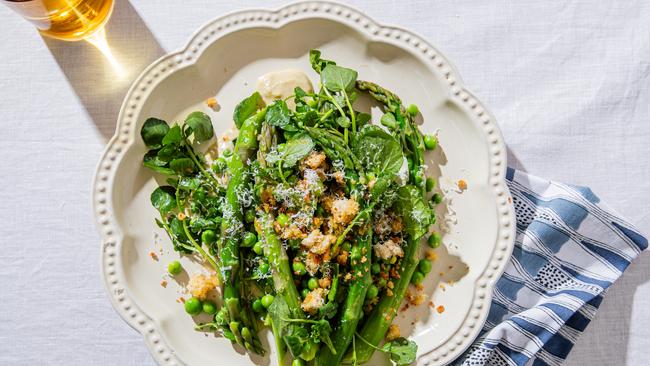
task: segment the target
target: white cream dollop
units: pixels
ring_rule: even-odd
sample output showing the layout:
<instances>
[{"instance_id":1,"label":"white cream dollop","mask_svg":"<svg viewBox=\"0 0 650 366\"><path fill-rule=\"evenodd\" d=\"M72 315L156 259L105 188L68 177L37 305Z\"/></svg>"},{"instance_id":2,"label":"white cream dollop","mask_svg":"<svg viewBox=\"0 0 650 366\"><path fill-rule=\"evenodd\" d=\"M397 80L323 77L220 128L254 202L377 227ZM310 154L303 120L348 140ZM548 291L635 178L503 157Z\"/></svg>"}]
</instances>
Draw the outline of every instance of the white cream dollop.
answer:
<instances>
[{"instance_id":1,"label":"white cream dollop","mask_svg":"<svg viewBox=\"0 0 650 366\"><path fill-rule=\"evenodd\" d=\"M311 81L305 73L296 69L287 69L267 73L258 78L256 89L260 94L267 105L278 99L284 99L293 95L295 87L299 87L309 93L313 92L313 87ZM295 104L292 99L287 101L289 108L294 108Z\"/></svg>"}]
</instances>

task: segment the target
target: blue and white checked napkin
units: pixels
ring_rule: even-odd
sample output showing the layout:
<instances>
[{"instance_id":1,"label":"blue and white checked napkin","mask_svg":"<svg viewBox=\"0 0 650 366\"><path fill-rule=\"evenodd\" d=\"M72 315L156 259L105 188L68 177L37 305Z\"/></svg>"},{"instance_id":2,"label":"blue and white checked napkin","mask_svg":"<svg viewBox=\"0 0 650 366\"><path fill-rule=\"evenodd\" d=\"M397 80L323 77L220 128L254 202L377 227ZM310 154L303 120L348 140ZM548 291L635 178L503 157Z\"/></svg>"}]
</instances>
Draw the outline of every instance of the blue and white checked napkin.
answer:
<instances>
[{"instance_id":1,"label":"blue and white checked napkin","mask_svg":"<svg viewBox=\"0 0 650 366\"><path fill-rule=\"evenodd\" d=\"M514 251L502 277L497 281L489 315L481 334L470 349L455 363L462 366L475 365L561 365L577 339L594 316L602 300L604 291L620 276L634 258L648 247L648 241L630 224L601 202L589 188L569 185L544 180L509 168L507 179L516 210L517 231Z\"/></svg>"}]
</instances>

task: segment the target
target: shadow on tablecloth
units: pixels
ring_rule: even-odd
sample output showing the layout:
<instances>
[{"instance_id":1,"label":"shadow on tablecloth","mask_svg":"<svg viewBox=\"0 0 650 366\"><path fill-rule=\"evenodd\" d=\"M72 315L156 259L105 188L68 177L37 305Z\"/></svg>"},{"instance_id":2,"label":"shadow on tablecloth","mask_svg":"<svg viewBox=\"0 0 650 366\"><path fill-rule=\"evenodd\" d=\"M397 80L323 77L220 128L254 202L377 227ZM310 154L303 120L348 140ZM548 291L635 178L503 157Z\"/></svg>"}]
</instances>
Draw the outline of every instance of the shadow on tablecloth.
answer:
<instances>
[{"instance_id":1,"label":"shadow on tablecloth","mask_svg":"<svg viewBox=\"0 0 650 366\"><path fill-rule=\"evenodd\" d=\"M65 42L42 37L45 43L96 126L97 130L105 141L113 136L120 107L125 94L133 81L145 67L165 53L156 39L129 1L116 1L113 13L105 29L107 42L116 60L122 68L122 72L112 66L100 51L87 42ZM71 122L59 121L63 124Z\"/></svg>"}]
</instances>

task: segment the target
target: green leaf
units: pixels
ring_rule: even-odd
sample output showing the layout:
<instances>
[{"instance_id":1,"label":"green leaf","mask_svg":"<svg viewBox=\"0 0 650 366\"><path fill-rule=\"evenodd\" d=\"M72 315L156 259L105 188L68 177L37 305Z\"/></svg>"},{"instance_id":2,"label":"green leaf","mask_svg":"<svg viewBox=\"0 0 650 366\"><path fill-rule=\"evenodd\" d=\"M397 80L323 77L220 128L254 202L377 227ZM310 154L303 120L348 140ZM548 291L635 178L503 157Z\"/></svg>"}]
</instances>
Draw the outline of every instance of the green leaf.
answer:
<instances>
[{"instance_id":1,"label":"green leaf","mask_svg":"<svg viewBox=\"0 0 650 366\"><path fill-rule=\"evenodd\" d=\"M199 143L206 141L213 137L214 135L213 127L209 116L203 112L197 111L191 113L187 116L185 120L185 124L189 127L194 136L195 140Z\"/></svg>"},{"instance_id":2,"label":"green leaf","mask_svg":"<svg viewBox=\"0 0 650 366\"><path fill-rule=\"evenodd\" d=\"M175 192L174 188L170 186L162 186L155 189L150 196L151 203L155 208L163 214L168 213L176 207Z\"/></svg>"},{"instance_id":3,"label":"green leaf","mask_svg":"<svg viewBox=\"0 0 650 366\"><path fill-rule=\"evenodd\" d=\"M184 157L184 155L180 150L179 152L178 146L172 145L167 145L160 149L157 154L157 158L161 161L167 163L174 159L175 158Z\"/></svg>"},{"instance_id":4,"label":"green leaf","mask_svg":"<svg viewBox=\"0 0 650 366\"><path fill-rule=\"evenodd\" d=\"M169 130L168 124L163 120L155 118L150 118L145 121L142 127L141 132L141 136L146 146L153 149L157 149L161 147L163 139Z\"/></svg>"},{"instance_id":5,"label":"green leaf","mask_svg":"<svg viewBox=\"0 0 650 366\"><path fill-rule=\"evenodd\" d=\"M413 239L417 240L427 233L427 230L434 214L432 210L424 200L419 190L414 185L408 185L399 188L397 192L397 198L394 204L394 208L404 221L406 231Z\"/></svg>"},{"instance_id":6,"label":"green leaf","mask_svg":"<svg viewBox=\"0 0 650 366\"><path fill-rule=\"evenodd\" d=\"M401 337L389 342L384 344L381 350L386 353L390 354L390 358L396 365L400 366L409 365L416 361L417 348L417 344L412 341L402 337Z\"/></svg>"},{"instance_id":7,"label":"green leaf","mask_svg":"<svg viewBox=\"0 0 650 366\"><path fill-rule=\"evenodd\" d=\"M182 138L180 126L178 124L174 124L169 130L162 140L162 145L165 146L173 144L179 144Z\"/></svg>"},{"instance_id":8,"label":"green leaf","mask_svg":"<svg viewBox=\"0 0 650 366\"><path fill-rule=\"evenodd\" d=\"M309 54L310 62L311 65L315 72L316 71L320 75L322 71L326 66L330 65L334 65L336 64L334 61L321 59L321 53L320 51L315 49L311 49Z\"/></svg>"},{"instance_id":9,"label":"green leaf","mask_svg":"<svg viewBox=\"0 0 650 366\"><path fill-rule=\"evenodd\" d=\"M170 175L174 175L174 171L168 168L166 162L162 160L157 156L158 152L157 150L151 150L143 157L143 165L148 168L156 172L163 174Z\"/></svg>"},{"instance_id":10,"label":"green leaf","mask_svg":"<svg viewBox=\"0 0 650 366\"><path fill-rule=\"evenodd\" d=\"M336 121L339 126L343 128L346 128L350 126L350 119L346 116L340 116L336 118Z\"/></svg>"},{"instance_id":11,"label":"green leaf","mask_svg":"<svg viewBox=\"0 0 650 366\"><path fill-rule=\"evenodd\" d=\"M385 175L389 177L395 176L399 171L403 162L403 154L401 146L395 138L377 126L371 125L365 125L361 130L353 147L353 151L367 170L373 172L378 175Z\"/></svg>"},{"instance_id":12,"label":"green leaf","mask_svg":"<svg viewBox=\"0 0 650 366\"><path fill-rule=\"evenodd\" d=\"M356 123L358 128L359 128L367 124L371 119L371 115L366 113L361 112L356 115Z\"/></svg>"},{"instance_id":13,"label":"green leaf","mask_svg":"<svg viewBox=\"0 0 650 366\"><path fill-rule=\"evenodd\" d=\"M255 92L250 96L244 99L235 107L233 115L233 119L237 127L240 128L244 121L254 114L259 108L263 107L264 102L259 92Z\"/></svg>"},{"instance_id":14,"label":"green leaf","mask_svg":"<svg viewBox=\"0 0 650 366\"><path fill-rule=\"evenodd\" d=\"M315 146L315 144L311 138L306 134L300 134L289 141L285 144L285 148L282 153L283 155L283 165L288 168L293 166L300 160L308 155L312 151Z\"/></svg>"},{"instance_id":15,"label":"green leaf","mask_svg":"<svg viewBox=\"0 0 650 366\"><path fill-rule=\"evenodd\" d=\"M179 241L186 242L188 239L184 230L183 226L182 221L177 218L178 217L173 217L169 225L172 233Z\"/></svg>"},{"instance_id":16,"label":"green leaf","mask_svg":"<svg viewBox=\"0 0 650 366\"><path fill-rule=\"evenodd\" d=\"M272 126L276 126L285 130L292 131L296 130L295 126L292 125L291 120L291 113L285 101L281 100L276 100L272 105L267 108L265 119L266 123Z\"/></svg>"},{"instance_id":17,"label":"green leaf","mask_svg":"<svg viewBox=\"0 0 650 366\"><path fill-rule=\"evenodd\" d=\"M175 172L179 174L188 174L193 172L194 170L194 165L193 161L189 158L179 158L172 160L169 164L170 168Z\"/></svg>"},{"instance_id":18,"label":"green leaf","mask_svg":"<svg viewBox=\"0 0 650 366\"><path fill-rule=\"evenodd\" d=\"M321 73L321 80L323 85L329 90L334 92L351 90L354 86L358 75L356 71L354 70L330 64L323 69Z\"/></svg>"},{"instance_id":19,"label":"green leaf","mask_svg":"<svg viewBox=\"0 0 650 366\"><path fill-rule=\"evenodd\" d=\"M201 182L199 178L193 177L182 177L178 183L179 190L180 189L186 191L191 191L195 190L199 187Z\"/></svg>"}]
</instances>

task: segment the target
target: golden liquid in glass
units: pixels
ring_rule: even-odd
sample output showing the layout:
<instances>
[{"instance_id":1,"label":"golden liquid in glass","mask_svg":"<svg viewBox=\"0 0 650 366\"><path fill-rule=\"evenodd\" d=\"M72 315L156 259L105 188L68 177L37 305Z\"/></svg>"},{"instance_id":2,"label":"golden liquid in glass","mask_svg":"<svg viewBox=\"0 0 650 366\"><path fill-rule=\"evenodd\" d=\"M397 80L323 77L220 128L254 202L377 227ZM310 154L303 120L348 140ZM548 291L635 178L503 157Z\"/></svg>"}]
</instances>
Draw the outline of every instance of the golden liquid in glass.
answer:
<instances>
[{"instance_id":1,"label":"golden liquid in glass","mask_svg":"<svg viewBox=\"0 0 650 366\"><path fill-rule=\"evenodd\" d=\"M58 39L74 41L88 37L101 28L109 18L113 7L113 0L4 0L3 2L35 25L42 34Z\"/></svg>"}]
</instances>

